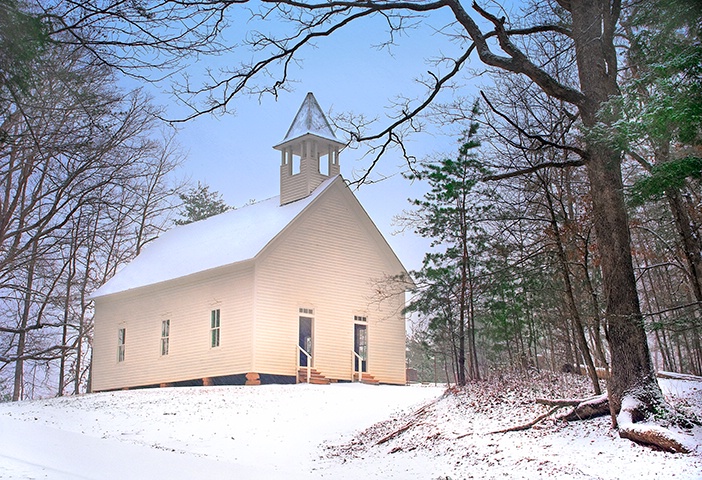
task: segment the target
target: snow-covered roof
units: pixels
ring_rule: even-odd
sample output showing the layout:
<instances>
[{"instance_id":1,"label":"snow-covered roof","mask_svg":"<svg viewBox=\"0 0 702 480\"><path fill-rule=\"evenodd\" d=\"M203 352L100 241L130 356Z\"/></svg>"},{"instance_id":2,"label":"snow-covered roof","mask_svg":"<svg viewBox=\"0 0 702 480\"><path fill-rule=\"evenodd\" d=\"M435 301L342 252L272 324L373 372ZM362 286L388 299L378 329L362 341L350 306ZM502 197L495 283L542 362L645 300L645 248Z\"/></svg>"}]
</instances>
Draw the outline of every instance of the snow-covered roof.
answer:
<instances>
[{"instance_id":1,"label":"snow-covered roof","mask_svg":"<svg viewBox=\"0 0 702 480\"><path fill-rule=\"evenodd\" d=\"M336 176L326 180L309 197L281 206L278 196L193 223L176 227L166 232L145 247L140 254L100 288L92 294L92 299L103 296L178 278L199 272L235 263L253 258L309 205L340 176Z\"/></svg>"},{"instance_id":2,"label":"snow-covered roof","mask_svg":"<svg viewBox=\"0 0 702 480\"><path fill-rule=\"evenodd\" d=\"M300 137L306 134L311 134L339 143L327 119L312 93L310 91L306 96L287 133L284 139L281 143Z\"/></svg>"}]
</instances>

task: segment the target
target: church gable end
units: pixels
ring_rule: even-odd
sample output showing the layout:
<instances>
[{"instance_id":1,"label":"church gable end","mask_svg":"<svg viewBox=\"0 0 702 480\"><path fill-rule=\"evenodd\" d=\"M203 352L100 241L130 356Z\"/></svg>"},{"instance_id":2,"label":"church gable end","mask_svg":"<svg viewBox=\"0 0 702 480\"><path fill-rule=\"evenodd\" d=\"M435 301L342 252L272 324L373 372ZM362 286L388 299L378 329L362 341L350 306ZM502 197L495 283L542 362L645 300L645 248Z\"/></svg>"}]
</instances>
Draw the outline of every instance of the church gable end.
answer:
<instances>
[{"instance_id":1,"label":"church gable end","mask_svg":"<svg viewBox=\"0 0 702 480\"><path fill-rule=\"evenodd\" d=\"M277 371L294 376L296 365L290 362L288 352L294 353L298 336L300 308L313 310L312 327L312 365L328 378L348 380L352 377L355 315L366 317L370 372L382 383L404 383L404 355L405 343L404 318L399 313L404 305L404 296L399 295L381 299L374 297L378 283L390 276L405 273L404 269L373 223L341 178L336 178L288 227L257 256L256 277L256 318L254 371Z\"/></svg>"}]
</instances>

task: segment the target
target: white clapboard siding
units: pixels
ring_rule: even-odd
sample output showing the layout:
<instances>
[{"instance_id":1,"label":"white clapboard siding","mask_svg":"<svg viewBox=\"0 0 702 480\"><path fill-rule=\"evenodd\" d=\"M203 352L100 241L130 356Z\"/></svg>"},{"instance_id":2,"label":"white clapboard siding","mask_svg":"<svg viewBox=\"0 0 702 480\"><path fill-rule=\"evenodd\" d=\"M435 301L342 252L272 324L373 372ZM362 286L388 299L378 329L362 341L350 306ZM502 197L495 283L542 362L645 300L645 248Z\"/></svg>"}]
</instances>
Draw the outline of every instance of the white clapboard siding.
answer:
<instances>
[{"instance_id":1,"label":"white clapboard siding","mask_svg":"<svg viewBox=\"0 0 702 480\"><path fill-rule=\"evenodd\" d=\"M251 366L253 302L253 262L216 269L148 287L97 298L95 324L92 387L93 391L166 383L249 372ZM221 322L221 342L219 348L210 348L210 312L220 308ZM160 351L161 321L170 319L170 343L168 356L162 356ZM125 360L117 362L118 328L126 328Z\"/></svg>"},{"instance_id":2,"label":"white clapboard siding","mask_svg":"<svg viewBox=\"0 0 702 480\"><path fill-rule=\"evenodd\" d=\"M307 196L309 192L309 180L306 174L300 173L295 175L290 175L290 178L285 182L281 188L281 204L285 204Z\"/></svg>"},{"instance_id":3,"label":"white clapboard siding","mask_svg":"<svg viewBox=\"0 0 702 480\"><path fill-rule=\"evenodd\" d=\"M405 323L401 312L405 297L401 294L378 303L376 281L405 271L346 185L339 178L278 237L259 255L256 271L256 307L254 361L254 371L287 375L295 375L297 356L299 308L314 308L314 367L329 379L350 380L352 376L354 315L365 315L368 319L369 347L369 371L379 382L405 384Z\"/></svg>"}]
</instances>

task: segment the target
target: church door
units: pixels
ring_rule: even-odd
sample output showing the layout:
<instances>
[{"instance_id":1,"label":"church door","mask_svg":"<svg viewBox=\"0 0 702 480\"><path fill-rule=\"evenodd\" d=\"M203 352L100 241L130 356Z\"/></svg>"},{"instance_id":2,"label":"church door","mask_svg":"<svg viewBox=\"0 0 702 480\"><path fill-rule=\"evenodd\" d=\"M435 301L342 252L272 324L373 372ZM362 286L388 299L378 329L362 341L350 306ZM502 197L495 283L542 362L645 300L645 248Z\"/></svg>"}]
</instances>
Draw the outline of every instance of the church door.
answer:
<instances>
[{"instance_id":1,"label":"church door","mask_svg":"<svg viewBox=\"0 0 702 480\"><path fill-rule=\"evenodd\" d=\"M311 360L313 353L312 318L308 317L301 317L299 319L299 347L309 354ZM299 352L300 358L300 366L304 367L308 367L308 356L301 352Z\"/></svg>"},{"instance_id":2,"label":"church door","mask_svg":"<svg viewBox=\"0 0 702 480\"><path fill-rule=\"evenodd\" d=\"M354 352L356 353L355 360L355 372L367 372L367 352L368 348L367 341L367 325L363 324L354 324ZM359 356L360 358L360 366L359 363Z\"/></svg>"}]
</instances>

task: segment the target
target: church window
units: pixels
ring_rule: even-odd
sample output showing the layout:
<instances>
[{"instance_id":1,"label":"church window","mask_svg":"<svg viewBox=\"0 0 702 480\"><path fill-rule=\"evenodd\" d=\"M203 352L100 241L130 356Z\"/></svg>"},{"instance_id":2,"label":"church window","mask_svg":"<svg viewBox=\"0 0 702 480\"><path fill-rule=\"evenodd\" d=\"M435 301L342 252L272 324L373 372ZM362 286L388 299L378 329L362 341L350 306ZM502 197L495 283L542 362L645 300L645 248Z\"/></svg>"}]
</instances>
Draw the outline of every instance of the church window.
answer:
<instances>
[{"instance_id":1,"label":"church window","mask_svg":"<svg viewBox=\"0 0 702 480\"><path fill-rule=\"evenodd\" d=\"M211 343L211 347L220 347L220 309L216 309L211 311L211 326L210 331Z\"/></svg>"},{"instance_id":2,"label":"church window","mask_svg":"<svg viewBox=\"0 0 702 480\"><path fill-rule=\"evenodd\" d=\"M118 362L123 362L125 359L125 355L126 333L126 328L118 328Z\"/></svg>"},{"instance_id":3,"label":"church window","mask_svg":"<svg viewBox=\"0 0 702 480\"><path fill-rule=\"evenodd\" d=\"M161 337L161 355L164 356L169 355L170 324L170 320L162 320Z\"/></svg>"}]
</instances>

